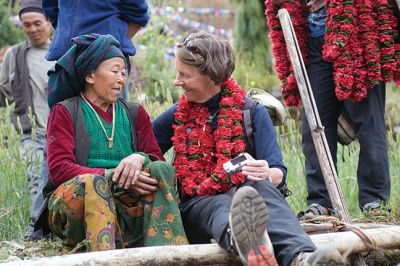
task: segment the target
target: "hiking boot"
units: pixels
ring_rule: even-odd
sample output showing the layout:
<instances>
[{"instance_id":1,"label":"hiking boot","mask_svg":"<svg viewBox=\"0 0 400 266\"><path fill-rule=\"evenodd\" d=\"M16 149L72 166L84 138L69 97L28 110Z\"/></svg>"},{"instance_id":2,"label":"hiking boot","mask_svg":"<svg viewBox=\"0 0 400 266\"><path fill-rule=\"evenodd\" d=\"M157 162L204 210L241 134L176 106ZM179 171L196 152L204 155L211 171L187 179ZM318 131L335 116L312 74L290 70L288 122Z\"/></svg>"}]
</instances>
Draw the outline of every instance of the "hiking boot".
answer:
<instances>
[{"instance_id":1,"label":"hiking boot","mask_svg":"<svg viewBox=\"0 0 400 266\"><path fill-rule=\"evenodd\" d=\"M322 248L318 249L312 253L303 252L296 256L290 265L293 266L320 266L324 265L337 266L345 266L346 264L345 260L341 254L337 250L333 248L328 247L326 248Z\"/></svg>"},{"instance_id":2,"label":"hiking boot","mask_svg":"<svg viewBox=\"0 0 400 266\"><path fill-rule=\"evenodd\" d=\"M250 266L259 266L263 265L268 266L278 266L275 258L273 254L273 248L270 239L266 230L268 218L268 212L267 207L264 201L257 191L253 187L246 186L237 190L232 200L229 222L232 237L237 251L243 264Z\"/></svg>"}]
</instances>

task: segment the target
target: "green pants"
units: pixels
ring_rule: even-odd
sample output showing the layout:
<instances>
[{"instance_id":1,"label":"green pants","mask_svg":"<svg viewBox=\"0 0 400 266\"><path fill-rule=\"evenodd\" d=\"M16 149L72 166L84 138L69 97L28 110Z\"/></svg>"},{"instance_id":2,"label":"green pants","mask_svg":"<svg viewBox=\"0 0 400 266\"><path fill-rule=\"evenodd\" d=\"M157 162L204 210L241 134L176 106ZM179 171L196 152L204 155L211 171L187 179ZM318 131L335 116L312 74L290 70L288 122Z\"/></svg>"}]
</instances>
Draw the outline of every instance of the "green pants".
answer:
<instances>
[{"instance_id":1,"label":"green pants","mask_svg":"<svg viewBox=\"0 0 400 266\"><path fill-rule=\"evenodd\" d=\"M182 223L176 198L175 187L175 174L172 166L164 162L157 161L149 164L151 176L158 180L158 192L138 198L133 195L128 191L115 187L109 178L97 175L87 174L78 176L60 185L50 199L48 204L49 214L49 225L51 230L62 239L64 247L68 250L81 250L94 251L130 247L141 245L147 246L188 244Z\"/></svg>"}]
</instances>

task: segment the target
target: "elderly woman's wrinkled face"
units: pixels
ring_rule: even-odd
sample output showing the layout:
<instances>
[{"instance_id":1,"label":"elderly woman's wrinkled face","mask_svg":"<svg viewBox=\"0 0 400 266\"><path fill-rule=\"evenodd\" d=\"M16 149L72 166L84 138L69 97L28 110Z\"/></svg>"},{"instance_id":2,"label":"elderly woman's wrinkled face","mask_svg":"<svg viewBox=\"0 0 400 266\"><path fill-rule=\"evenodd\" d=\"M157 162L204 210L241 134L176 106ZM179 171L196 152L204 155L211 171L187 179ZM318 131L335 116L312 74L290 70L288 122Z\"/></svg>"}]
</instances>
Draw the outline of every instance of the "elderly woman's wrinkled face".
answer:
<instances>
[{"instance_id":1,"label":"elderly woman's wrinkled face","mask_svg":"<svg viewBox=\"0 0 400 266\"><path fill-rule=\"evenodd\" d=\"M101 107L102 105L107 107L108 105L117 101L120 94L125 85L126 80L124 59L119 57L115 57L110 59L103 61L91 74L86 77L86 81L88 85L85 90L86 97L93 103Z\"/></svg>"},{"instance_id":2,"label":"elderly woman's wrinkled face","mask_svg":"<svg viewBox=\"0 0 400 266\"><path fill-rule=\"evenodd\" d=\"M174 85L182 88L184 94L187 98L188 101L198 103L203 103L215 95L220 92L221 88L214 83L209 77L198 72L198 71L195 67L184 63L178 59L176 59L176 69L177 73L176 78L174 81Z\"/></svg>"}]
</instances>

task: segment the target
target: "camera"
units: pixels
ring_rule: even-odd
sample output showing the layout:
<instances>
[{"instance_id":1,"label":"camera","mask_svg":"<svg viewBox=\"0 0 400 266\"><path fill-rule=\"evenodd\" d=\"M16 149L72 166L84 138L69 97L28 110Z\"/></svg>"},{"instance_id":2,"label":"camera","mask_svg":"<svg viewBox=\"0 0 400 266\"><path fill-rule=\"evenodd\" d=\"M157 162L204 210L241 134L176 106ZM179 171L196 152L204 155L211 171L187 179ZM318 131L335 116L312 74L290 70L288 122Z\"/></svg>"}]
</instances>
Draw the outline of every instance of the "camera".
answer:
<instances>
[{"instance_id":1,"label":"camera","mask_svg":"<svg viewBox=\"0 0 400 266\"><path fill-rule=\"evenodd\" d=\"M250 155L246 153L243 153L241 154L235 158L223 164L223 168L227 174L232 175L236 173L241 171L242 167L247 164L251 157Z\"/></svg>"}]
</instances>

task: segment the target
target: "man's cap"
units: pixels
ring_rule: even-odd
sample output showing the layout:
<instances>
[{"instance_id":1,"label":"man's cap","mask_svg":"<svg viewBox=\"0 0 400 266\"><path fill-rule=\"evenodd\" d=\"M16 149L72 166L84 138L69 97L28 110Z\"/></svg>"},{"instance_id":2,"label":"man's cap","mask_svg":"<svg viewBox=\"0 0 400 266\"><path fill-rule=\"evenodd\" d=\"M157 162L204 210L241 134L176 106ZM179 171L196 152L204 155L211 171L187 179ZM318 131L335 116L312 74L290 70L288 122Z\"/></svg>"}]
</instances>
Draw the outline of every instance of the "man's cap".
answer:
<instances>
[{"instance_id":1,"label":"man's cap","mask_svg":"<svg viewBox=\"0 0 400 266\"><path fill-rule=\"evenodd\" d=\"M20 7L19 16L21 19L21 15L24 13L29 12L36 12L45 15L44 11L42 7L42 3L41 0L21 0L20 3Z\"/></svg>"}]
</instances>

